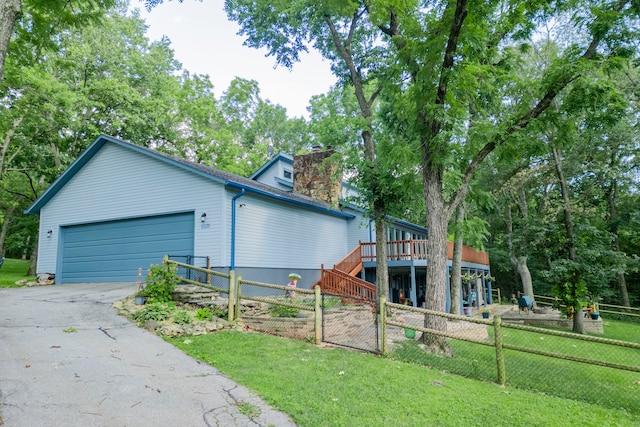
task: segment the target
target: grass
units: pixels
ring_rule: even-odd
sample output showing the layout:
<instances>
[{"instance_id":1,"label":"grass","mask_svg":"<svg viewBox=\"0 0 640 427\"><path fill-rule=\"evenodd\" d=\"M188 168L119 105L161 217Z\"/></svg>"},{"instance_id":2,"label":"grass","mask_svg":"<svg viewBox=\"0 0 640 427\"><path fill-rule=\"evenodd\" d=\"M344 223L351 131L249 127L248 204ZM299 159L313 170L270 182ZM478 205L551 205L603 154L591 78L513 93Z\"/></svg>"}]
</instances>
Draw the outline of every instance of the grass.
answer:
<instances>
[{"instance_id":1,"label":"grass","mask_svg":"<svg viewBox=\"0 0 640 427\"><path fill-rule=\"evenodd\" d=\"M604 317L603 322L603 326L606 338L614 339L624 341L640 343L640 323L633 321L610 320Z\"/></svg>"},{"instance_id":2,"label":"grass","mask_svg":"<svg viewBox=\"0 0 640 427\"><path fill-rule=\"evenodd\" d=\"M188 354L213 366L235 381L257 392L267 403L286 413L300 426L423 426L427 425L442 426L468 425L472 426L569 425L593 426L604 425L632 426L640 424L640 414L604 406L522 390L512 387L502 388L492 383L473 380L438 369L430 369L420 365L341 349L326 349L289 339L259 334L225 330L213 334L184 338L166 339Z\"/></svg>"},{"instance_id":3,"label":"grass","mask_svg":"<svg viewBox=\"0 0 640 427\"><path fill-rule=\"evenodd\" d=\"M505 350L505 366L508 385L519 389L545 393L563 398L574 399L614 409L622 409L640 416L640 373L613 369L592 364L579 363L512 350ZM402 341L391 355L397 359L451 372L468 377L490 381L497 381L495 348L467 342L451 340L454 357L448 358L431 355L421 349L418 342ZM583 341L567 338L503 328L503 340L505 344L563 355L598 360L640 368L640 350ZM640 337L640 324L608 320L605 326L606 337L637 342Z\"/></svg>"},{"instance_id":4,"label":"grass","mask_svg":"<svg viewBox=\"0 0 640 427\"><path fill-rule=\"evenodd\" d=\"M0 287L11 288L21 286L14 284L20 280L35 280L35 276L27 276L29 265L29 260L24 260L12 259L6 258L0 270Z\"/></svg>"}]
</instances>

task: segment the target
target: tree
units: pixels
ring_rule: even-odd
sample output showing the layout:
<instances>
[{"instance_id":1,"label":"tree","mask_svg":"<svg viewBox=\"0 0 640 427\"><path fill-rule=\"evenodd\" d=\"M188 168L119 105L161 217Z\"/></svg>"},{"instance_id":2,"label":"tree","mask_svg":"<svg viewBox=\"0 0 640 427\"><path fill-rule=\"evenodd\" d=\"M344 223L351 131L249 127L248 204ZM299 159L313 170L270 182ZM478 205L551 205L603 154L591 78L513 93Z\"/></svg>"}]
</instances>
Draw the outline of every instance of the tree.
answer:
<instances>
[{"instance_id":1,"label":"tree","mask_svg":"<svg viewBox=\"0 0 640 427\"><path fill-rule=\"evenodd\" d=\"M226 2L227 15L239 22L250 46L267 48L280 64L290 67L311 44L331 61L336 76L353 84L363 120L363 148L371 170L375 170L375 145L368 144L374 112L372 102L379 96L392 105L386 124L399 135L395 140L408 142L418 148L429 234L426 300L428 309L444 312L446 301L446 245L447 225L454 211L469 191L469 183L486 157L499 147L509 147L525 135L523 131L542 117L555 98L590 68L618 55L627 55L632 51L637 31L638 8L628 0L607 4L585 1L564 3L548 2L475 4L466 1L429 3L429 7L420 7L417 2L378 1L345 3L341 1L278 3L263 1L235 0ZM524 49L538 25L555 22L572 15L581 37L538 74L524 80L516 75L512 52L518 42ZM461 176L461 185L451 194L444 193L444 176L452 171ZM449 350L446 341L434 334L424 338L432 351ZM444 331L445 320L437 316L426 316L425 327ZM377 174L364 178L375 194L378 190ZM373 93L358 89L363 81L370 82ZM374 207L377 220L380 212Z\"/></svg>"},{"instance_id":2,"label":"tree","mask_svg":"<svg viewBox=\"0 0 640 427\"><path fill-rule=\"evenodd\" d=\"M55 31L59 31L63 28L71 28L83 25L89 22L95 22L100 19L104 11L115 4L118 0L70 0L64 1L34 0L25 0L23 5L22 0L0 0L0 82L3 79L6 55L9 50L10 41L20 15L22 22L18 22L17 39L15 43L20 44L25 43L37 48L44 46L51 46L54 42L51 36ZM26 57L33 57L33 49L26 49L19 53L26 53Z\"/></svg>"},{"instance_id":3,"label":"tree","mask_svg":"<svg viewBox=\"0 0 640 427\"><path fill-rule=\"evenodd\" d=\"M4 72L5 59L8 50L11 37L13 33L14 26L18 15L21 9L21 0L0 0L0 80L1 82Z\"/></svg>"},{"instance_id":4,"label":"tree","mask_svg":"<svg viewBox=\"0 0 640 427\"><path fill-rule=\"evenodd\" d=\"M365 193L370 196L368 201L374 218L376 231L376 285L378 298L388 298L387 240L385 216L390 194L385 186L389 174L376 155L376 143L374 137L374 124L375 104L381 89L381 83L376 82L376 70L379 52L375 47L376 40L369 38L371 25L361 12L362 5L344 5L338 2L318 5L314 3L276 4L265 1L226 1L225 8L229 17L240 24L240 33L248 37L247 44L254 47L266 47L277 60L278 64L290 67L298 60L300 52L306 50L306 40L312 40L325 57L331 60L333 71L352 87L361 120L359 130L361 139L362 161L358 170Z\"/></svg>"}]
</instances>

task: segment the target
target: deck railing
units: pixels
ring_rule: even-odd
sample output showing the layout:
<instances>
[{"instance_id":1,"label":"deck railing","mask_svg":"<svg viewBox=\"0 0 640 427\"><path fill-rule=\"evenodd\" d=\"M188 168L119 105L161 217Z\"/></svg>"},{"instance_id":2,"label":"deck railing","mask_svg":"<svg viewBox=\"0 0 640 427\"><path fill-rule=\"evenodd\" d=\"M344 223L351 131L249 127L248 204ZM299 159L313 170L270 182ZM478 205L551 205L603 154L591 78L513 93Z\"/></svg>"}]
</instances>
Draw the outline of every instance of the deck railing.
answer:
<instances>
[{"instance_id":1,"label":"deck railing","mask_svg":"<svg viewBox=\"0 0 640 427\"><path fill-rule=\"evenodd\" d=\"M411 240L391 241L387 242L387 257L389 261L412 260L422 260L427 259L427 240ZM487 252L478 251L471 247L467 246L463 246L462 255L462 261L485 265L489 265L489 257ZM375 261L376 257L376 246L375 242L361 242L360 245L362 252L362 261ZM447 253L448 259L453 259L453 242L447 242Z\"/></svg>"},{"instance_id":2,"label":"deck railing","mask_svg":"<svg viewBox=\"0 0 640 427\"><path fill-rule=\"evenodd\" d=\"M334 266L334 268L350 275L357 274L362 267L362 258L361 254L362 252L359 246L354 249Z\"/></svg>"},{"instance_id":3,"label":"deck railing","mask_svg":"<svg viewBox=\"0 0 640 427\"><path fill-rule=\"evenodd\" d=\"M376 286L370 283L351 275L362 266L362 261L376 261L376 251L375 242L361 242L358 246L334 266L333 270L326 270L323 265L320 280L316 283L325 292L360 298L368 298L375 299ZM390 261L402 261L423 260L427 259L427 240L411 240L404 240L387 242L387 256ZM462 261L485 265L489 265L488 254L463 245ZM453 243L448 242L447 249L449 260L453 254Z\"/></svg>"},{"instance_id":4,"label":"deck railing","mask_svg":"<svg viewBox=\"0 0 640 427\"><path fill-rule=\"evenodd\" d=\"M355 297L367 300L375 300L376 289L375 285L336 269L328 270L322 267L321 278L318 282L323 292L337 294L349 297Z\"/></svg>"}]
</instances>

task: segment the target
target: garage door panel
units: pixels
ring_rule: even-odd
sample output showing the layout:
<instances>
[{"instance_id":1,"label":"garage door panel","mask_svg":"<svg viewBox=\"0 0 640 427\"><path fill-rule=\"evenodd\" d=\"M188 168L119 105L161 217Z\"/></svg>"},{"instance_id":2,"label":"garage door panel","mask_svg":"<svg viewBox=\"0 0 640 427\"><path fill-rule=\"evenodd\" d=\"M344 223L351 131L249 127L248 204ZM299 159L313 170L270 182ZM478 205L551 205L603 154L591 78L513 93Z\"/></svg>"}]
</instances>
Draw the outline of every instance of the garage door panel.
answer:
<instances>
[{"instance_id":1,"label":"garage door panel","mask_svg":"<svg viewBox=\"0 0 640 427\"><path fill-rule=\"evenodd\" d=\"M165 246L164 244L167 240L171 241L173 247L184 248L191 247L193 240L188 238L172 238L170 235L163 238L151 237L149 242L141 242L129 239L123 239L119 241L113 239L105 240L94 240L81 245L66 246L65 257L71 256L76 260L81 260L86 257L94 259L103 259L115 257L122 254L128 254L135 253L141 256L147 253L156 253L158 245ZM100 246L101 249L99 254L94 253L92 249L95 245Z\"/></svg>"},{"instance_id":2,"label":"garage door panel","mask_svg":"<svg viewBox=\"0 0 640 427\"><path fill-rule=\"evenodd\" d=\"M138 280L138 268L145 270L152 264L162 263L162 257L167 254L193 255L194 237L194 214L190 213L159 216L64 227L61 276L59 282L66 283L97 282L134 282Z\"/></svg>"}]
</instances>

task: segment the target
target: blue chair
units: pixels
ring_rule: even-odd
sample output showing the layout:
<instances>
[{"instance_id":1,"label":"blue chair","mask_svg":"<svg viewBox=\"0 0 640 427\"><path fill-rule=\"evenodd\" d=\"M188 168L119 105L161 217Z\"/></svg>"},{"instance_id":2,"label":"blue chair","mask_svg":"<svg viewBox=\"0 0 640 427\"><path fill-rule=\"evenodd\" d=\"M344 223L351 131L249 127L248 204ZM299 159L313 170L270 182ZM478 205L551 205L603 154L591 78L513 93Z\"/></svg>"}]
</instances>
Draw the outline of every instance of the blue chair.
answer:
<instances>
[{"instance_id":1,"label":"blue chair","mask_svg":"<svg viewBox=\"0 0 640 427\"><path fill-rule=\"evenodd\" d=\"M526 311L529 315L529 313L533 308L533 302L530 296L524 295L518 299L519 310L522 311Z\"/></svg>"},{"instance_id":2,"label":"blue chair","mask_svg":"<svg viewBox=\"0 0 640 427\"><path fill-rule=\"evenodd\" d=\"M0 268L1 268L5 260L5 259L4 257L0 257Z\"/></svg>"}]
</instances>

